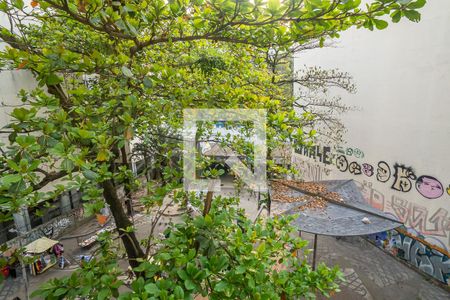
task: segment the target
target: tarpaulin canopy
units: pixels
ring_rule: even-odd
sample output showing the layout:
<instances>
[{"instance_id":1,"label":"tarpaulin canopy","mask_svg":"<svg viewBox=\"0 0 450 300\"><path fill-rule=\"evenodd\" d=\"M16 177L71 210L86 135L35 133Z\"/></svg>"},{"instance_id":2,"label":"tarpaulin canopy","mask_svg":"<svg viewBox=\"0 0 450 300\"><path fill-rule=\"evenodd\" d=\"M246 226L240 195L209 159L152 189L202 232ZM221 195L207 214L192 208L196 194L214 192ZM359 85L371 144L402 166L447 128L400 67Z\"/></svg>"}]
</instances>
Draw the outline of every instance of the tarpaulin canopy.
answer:
<instances>
[{"instance_id":1,"label":"tarpaulin canopy","mask_svg":"<svg viewBox=\"0 0 450 300\"><path fill-rule=\"evenodd\" d=\"M33 254L36 254L44 252L49 249L55 245L59 243L60 242L44 237L42 237L38 239L25 246L26 252Z\"/></svg>"},{"instance_id":2,"label":"tarpaulin canopy","mask_svg":"<svg viewBox=\"0 0 450 300\"><path fill-rule=\"evenodd\" d=\"M339 236L358 236L371 234L390 230L404 225L391 216L373 207L366 203L359 189L353 180L331 180L329 181L320 181L315 183L325 186L328 192L334 192L339 194L342 198L337 201L321 194L314 194L296 187L295 182L291 185L288 180L282 183L288 188L280 192L294 199L301 199L304 195L316 196L324 200L325 204L320 208L308 206L309 201L302 201L286 203L280 202L272 202L272 212L287 215L297 214L298 216L292 223L302 231L320 235Z\"/></svg>"}]
</instances>

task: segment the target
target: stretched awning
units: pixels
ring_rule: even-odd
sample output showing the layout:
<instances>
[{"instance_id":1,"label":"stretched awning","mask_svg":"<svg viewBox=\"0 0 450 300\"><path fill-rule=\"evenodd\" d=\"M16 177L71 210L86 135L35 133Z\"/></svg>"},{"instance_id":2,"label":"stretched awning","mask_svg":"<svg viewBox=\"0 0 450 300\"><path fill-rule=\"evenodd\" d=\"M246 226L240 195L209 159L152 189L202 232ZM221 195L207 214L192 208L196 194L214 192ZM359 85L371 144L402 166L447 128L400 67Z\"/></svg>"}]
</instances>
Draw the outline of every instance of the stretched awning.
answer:
<instances>
[{"instance_id":1,"label":"stretched awning","mask_svg":"<svg viewBox=\"0 0 450 300\"><path fill-rule=\"evenodd\" d=\"M45 237L42 237L38 239L25 246L26 253L35 254L41 253L46 251L55 245L59 243L58 241L50 239Z\"/></svg>"},{"instance_id":2,"label":"stretched awning","mask_svg":"<svg viewBox=\"0 0 450 300\"><path fill-rule=\"evenodd\" d=\"M353 180L335 180L314 182L326 188L326 193L321 192L317 193L302 189L300 184L295 181L284 180L280 181L286 188L277 190L278 198L301 199L300 201L284 202L272 201L271 210L273 214L298 215L293 223L299 230L319 235L340 236L358 236L371 234L390 230L404 225L392 216L372 207L366 203L359 189ZM311 205L315 200L321 201L321 205ZM332 193L336 197L329 197ZM271 191L271 196L273 199L273 191ZM309 200L304 196L310 196Z\"/></svg>"}]
</instances>

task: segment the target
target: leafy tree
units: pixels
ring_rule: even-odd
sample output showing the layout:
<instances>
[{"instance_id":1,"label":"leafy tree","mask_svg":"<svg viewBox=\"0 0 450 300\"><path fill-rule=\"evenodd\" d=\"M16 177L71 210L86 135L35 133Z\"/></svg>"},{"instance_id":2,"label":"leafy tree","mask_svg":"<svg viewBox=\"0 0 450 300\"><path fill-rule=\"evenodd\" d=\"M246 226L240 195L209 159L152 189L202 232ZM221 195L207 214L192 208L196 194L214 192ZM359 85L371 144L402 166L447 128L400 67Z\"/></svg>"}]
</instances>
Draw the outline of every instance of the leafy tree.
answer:
<instances>
[{"instance_id":1,"label":"leafy tree","mask_svg":"<svg viewBox=\"0 0 450 300\"><path fill-rule=\"evenodd\" d=\"M227 223L230 227L236 215L231 211L223 213L206 210L207 214L176 227L163 245L164 251L154 255L155 264L145 262L149 252L142 249L118 195L118 183L125 183L127 197L134 186L135 178L129 167L130 154L127 148L135 135L151 136L158 152L164 149L173 154L176 147L157 138L168 129L176 136L182 124L181 117L183 108L263 108L268 110L268 136L270 149L284 142L307 144L312 142L314 130L302 130L313 118L308 112L298 116L293 109L294 98L286 96L284 87L275 84L281 78L270 70L268 47L275 44L277 51L285 52L309 43L338 37L340 32L354 26L381 30L389 24L382 17L388 15L396 22L405 17L415 22L421 18L418 10L426 1L375 0L363 8L358 0L336 1L302 0L280 1L182 0L164 1L40 0L25 4L23 0L0 0L0 11L7 16L11 24L10 28L0 27L0 39L9 45L0 55L1 65L32 71L39 84L35 90L19 93L24 105L13 110L11 123L2 133L8 134L9 144L1 146L0 171L0 202L5 220L23 206L34 206L40 201L53 198L70 187L83 190L86 209L94 212L106 202L110 207L130 265L138 274L131 287L140 298L144 290L150 298L188 298L195 293L211 293L211 297L234 297L239 290L251 295L257 288L245 276L252 274L259 276L254 283L267 282L267 294L260 292L262 300L276 295L305 295L309 292L333 290L336 272L324 267L312 273L307 266L289 264L290 272L268 273L276 254L283 259L286 255L279 243L268 243L269 236L279 234L287 244L287 251L294 251L300 246L288 237L288 230L277 225L278 220L268 221L266 227L253 226L246 221L240 237L238 232L225 231L218 236L208 235L210 242L216 244L216 251L232 251L224 265L213 263L213 254L205 254L207 247L196 236L205 229L203 224L220 229ZM46 290L48 299L73 298L78 294L102 299L117 295L121 282L117 280L118 269L114 267L118 254L111 250L110 237L106 237L100 257L82 270L83 288L78 285L80 277L73 276L64 283L71 289L49 284ZM253 272L239 266L254 250L267 260ZM192 237L195 241L194 265L184 260L173 261L174 254L192 255ZM244 139L229 141L244 153L252 153ZM186 270L190 281L183 275L176 278L173 267ZM184 253L172 242L186 238ZM205 268L196 282L194 268ZM259 231L254 239L244 236L250 231ZM232 249L217 249L225 240ZM156 265L158 277L163 279L155 281L152 271ZM299 288L291 286L285 278L298 282ZM51 192L41 191L47 185L55 185ZM178 179L176 173L167 177L167 182ZM165 289L174 293L170 296L160 292ZM170 167L166 159L161 166ZM95 81L86 83L88 77Z\"/></svg>"},{"instance_id":2,"label":"leafy tree","mask_svg":"<svg viewBox=\"0 0 450 300\"><path fill-rule=\"evenodd\" d=\"M149 261L143 262L135 271L146 274L135 280L130 287L131 291L121 294L119 299L191 299L190 295L208 295L208 299L278 299L280 295L286 299L292 299L295 295L313 299L318 291L326 295L331 291L339 290L335 280L341 276L337 267L330 269L321 263L314 272L303 257L296 254L305 250L307 242L296 236L296 229L289 224L293 218L273 218L264 223L260 220L254 222L244 217L242 210L236 209L237 199L228 199L216 198L210 213L205 216L187 217L185 221L167 230L168 238L158 241L158 249ZM67 278L52 280L42 287L36 294L48 299L59 299L63 296L72 298L77 294L94 298L107 299L119 295L117 288L122 284L116 278L117 266L110 261L114 259L112 255L103 257L109 264L93 261Z\"/></svg>"}]
</instances>

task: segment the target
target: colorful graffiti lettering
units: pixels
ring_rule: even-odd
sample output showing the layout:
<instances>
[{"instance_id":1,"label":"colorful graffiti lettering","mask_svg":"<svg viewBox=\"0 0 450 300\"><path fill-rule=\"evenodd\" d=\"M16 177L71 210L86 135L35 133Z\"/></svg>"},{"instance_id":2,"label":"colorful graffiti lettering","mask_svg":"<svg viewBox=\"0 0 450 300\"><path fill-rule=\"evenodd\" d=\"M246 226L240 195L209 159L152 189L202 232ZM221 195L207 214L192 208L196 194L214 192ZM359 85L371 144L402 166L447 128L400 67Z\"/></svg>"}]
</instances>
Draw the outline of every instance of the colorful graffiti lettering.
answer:
<instances>
[{"instance_id":1,"label":"colorful graffiti lettering","mask_svg":"<svg viewBox=\"0 0 450 300\"><path fill-rule=\"evenodd\" d=\"M415 180L416 176L413 171L411 167L407 167L403 165L395 164L394 167L395 172L394 175L394 183L392 184L392 188L398 191L405 192L407 192L411 190L412 186L411 180Z\"/></svg>"},{"instance_id":2,"label":"colorful graffiti lettering","mask_svg":"<svg viewBox=\"0 0 450 300\"><path fill-rule=\"evenodd\" d=\"M448 284L450 277L450 261L449 257L433 249L417 240L393 230L369 236L370 239L375 241L376 245L387 250L393 254L393 255L405 260L411 264L442 282Z\"/></svg>"},{"instance_id":3,"label":"colorful graffiti lettering","mask_svg":"<svg viewBox=\"0 0 450 300\"><path fill-rule=\"evenodd\" d=\"M373 176L374 172L374 169L372 165L365 163L362 164L363 169L363 173L367 176L369 177Z\"/></svg>"},{"instance_id":4,"label":"colorful graffiti lettering","mask_svg":"<svg viewBox=\"0 0 450 300\"><path fill-rule=\"evenodd\" d=\"M450 229L450 219L448 215L448 211L443 208L440 208L428 219L429 212L428 208L418 205L410 203L406 200L393 195L391 205L392 209L397 217L409 227L413 228L420 233L424 235L430 235L443 237L447 237L447 234ZM433 226L429 228L428 223L433 224Z\"/></svg>"},{"instance_id":5,"label":"colorful graffiti lettering","mask_svg":"<svg viewBox=\"0 0 450 300\"><path fill-rule=\"evenodd\" d=\"M441 197L444 193L444 187L440 181L436 178L428 175L417 176L411 167L396 163L392 168L386 161L379 161L376 168L376 177L379 182L388 182L391 178L395 179L391 185L392 189L405 193L411 191L414 181L417 192L424 197L430 199L435 199ZM347 148L337 147L338 156L331 152L331 147L323 147L318 145L311 147L300 147L295 149L295 153L311 158L326 165L334 164L340 172L348 172L354 175L358 175L363 174L371 178L375 173L375 167L369 163L365 162L361 164L359 162L349 160L348 156L352 155L356 157L364 157L364 153L359 148ZM450 195L450 185L446 190L448 195ZM317 174L314 178L318 178Z\"/></svg>"},{"instance_id":6,"label":"colorful graffiti lettering","mask_svg":"<svg viewBox=\"0 0 450 300\"><path fill-rule=\"evenodd\" d=\"M393 216L403 223L408 228L414 229L418 235L425 236L436 237L440 241L440 247L442 247L446 250L442 245L446 243L442 240L449 238L450 242L450 214L445 208L439 208L434 211L430 211L427 207L412 203L407 200L394 195L387 199L384 194L378 190L374 189L371 182L364 181L361 183L356 181L362 193L368 204ZM432 244L437 244L433 240Z\"/></svg>"},{"instance_id":7,"label":"colorful graffiti lettering","mask_svg":"<svg viewBox=\"0 0 450 300\"><path fill-rule=\"evenodd\" d=\"M440 197L443 195L444 191L442 184L436 178L429 176L420 176L416 181L416 188L419 193L423 196L429 199L435 199Z\"/></svg>"},{"instance_id":8,"label":"colorful graffiti lettering","mask_svg":"<svg viewBox=\"0 0 450 300\"><path fill-rule=\"evenodd\" d=\"M390 179L391 175L391 171L389 166L385 161L381 161L378 163L377 174L377 180L381 182L386 182Z\"/></svg>"}]
</instances>

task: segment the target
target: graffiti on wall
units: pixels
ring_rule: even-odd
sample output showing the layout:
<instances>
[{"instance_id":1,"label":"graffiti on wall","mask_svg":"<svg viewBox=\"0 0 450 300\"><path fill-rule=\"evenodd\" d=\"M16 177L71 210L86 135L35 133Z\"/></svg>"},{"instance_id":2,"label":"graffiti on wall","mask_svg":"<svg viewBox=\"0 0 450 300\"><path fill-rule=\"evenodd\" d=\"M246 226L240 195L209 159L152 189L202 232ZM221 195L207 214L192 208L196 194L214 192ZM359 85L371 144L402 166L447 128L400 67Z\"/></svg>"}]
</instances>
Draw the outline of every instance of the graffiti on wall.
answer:
<instances>
[{"instance_id":1,"label":"graffiti on wall","mask_svg":"<svg viewBox=\"0 0 450 300\"><path fill-rule=\"evenodd\" d=\"M430 199L433 199L441 197L443 195L444 191L443 185L436 178L429 176L420 176L416 181L416 188L419 193L423 196Z\"/></svg>"},{"instance_id":2,"label":"graffiti on wall","mask_svg":"<svg viewBox=\"0 0 450 300\"><path fill-rule=\"evenodd\" d=\"M448 256L439 252L425 244L417 240L403 234L395 230L385 232L369 236L369 239L373 240L376 245L390 252L395 256L405 260L419 269L446 284L448 284L450 280L450 260Z\"/></svg>"},{"instance_id":3,"label":"graffiti on wall","mask_svg":"<svg viewBox=\"0 0 450 300\"><path fill-rule=\"evenodd\" d=\"M58 218L54 220L51 221L43 226L42 231L47 238L56 238L60 236L65 230L73 225L74 221L73 219L66 217L62 218Z\"/></svg>"},{"instance_id":4,"label":"graffiti on wall","mask_svg":"<svg viewBox=\"0 0 450 300\"><path fill-rule=\"evenodd\" d=\"M299 148L295 149L295 153L308 157L325 164L329 165L333 163L333 158L334 156L331 150L331 147L327 146L321 146L317 145L312 147L308 147L300 146Z\"/></svg>"},{"instance_id":5,"label":"graffiti on wall","mask_svg":"<svg viewBox=\"0 0 450 300\"><path fill-rule=\"evenodd\" d=\"M55 218L48 222L35 228L27 233L25 236L17 237L7 242L7 246L10 247L14 246L16 247L20 247L20 245L25 245L34 241L42 237L52 238L54 239L59 237L63 232L76 224L76 223L84 218L84 211L83 206L79 208L75 209L63 216Z\"/></svg>"},{"instance_id":6,"label":"graffiti on wall","mask_svg":"<svg viewBox=\"0 0 450 300\"><path fill-rule=\"evenodd\" d=\"M372 183L365 181L361 182L355 181L367 202L373 207L386 212L405 224L405 226L414 230L417 235L433 244L435 244L446 251L448 251L445 240L450 244L450 213L444 208L440 208L432 210L425 206L416 204L395 195L387 197L380 191L373 188Z\"/></svg>"},{"instance_id":7,"label":"graffiti on wall","mask_svg":"<svg viewBox=\"0 0 450 300\"><path fill-rule=\"evenodd\" d=\"M430 199L436 199L440 197L444 194L444 189L442 183L437 178L427 175L417 176L412 167L396 163L392 168L389 165L386 161L379 161L377 165L376 174L377 181L385 183L389 181L392 177L393 181L391 187L392 189L405 193L411 191L414 185L418 193L424 197ZM336 161L336 165L339 170L343 172L347 171L344 166L349 163L343 158L339 156ZM363 173L370 178L373 174L373 166L367 163L363 163ZM359 175L359 172L355 172L348 168L349 172L354 175ZM352 161L349 166L353 163Z\"/></svg>"},{"instance_id":8,"label":"graffiti on wall","mask_svg":"<svg viewBox=\"0 0 450 300\"><path fill-rule=\"evenodd\" d=\"M303 171L300 174L301 178L307 178L310 180L317 181L324 180L326 176L330 175L332 169L328 167L328 165L314 163L303 160L301 157L294 155L292 157L292 164L296 166Z\"/></svg>"},{"instance_id":9,"label":"graffiti on wall","mask_svg":"<svg viewBox=\"0 0 450 300\"><path fill-rule=\"evenodd\" d=\"M439 180L431 176L424 175L417 177L414 170L411 167L396 163L392 168L389 165L386 161L378 161L376 172L376 177L379 182L387 182L392 178L393 180L391 188L397 191L408 193L414 185L414 181L416 181L415 188L423 196L429 199L435 199L441 197L443 194L443 187ZM342 172L348 172L354 175L359 175L363 174L370 178L374 173L374 167L368 163L363 163L362 167L357 161L349 162L345 155L339 155L336 159L335 163L338 170Z\"/></svg>"},{"instance_id":10,"label":"graffiti on wall","mask_svg":"<svg viewBox=\"0 0 450 300\"><path fill-rule=\"evenodd\" d=\"M412 180L414 180L417 178L412 168L411 167L407 167L396 163L394 166L394 181L391 187L395 190L403 192L408 192L411 190L412 186Z\"/></svg>"},{"instance_id":11,"label":"graffiti on wall","mask_svg":"<svg viewBox=\"0 0 450 300\"><path fill-rule=\"evenodd\" d=\"M389 165L384 161L380 161L378 164L377 173L376 177L378 181L382 182L386 182L390 179L391 175L391 171Z\"/></svg>"},{"instance_id":12,"label":"graffiti on wall","mask_svg":"<svg viewBox=\"0 0 450 300\"><path fill-rule=\"evenodd\" d=\"M343 154L347 156L353 156L357 158L364 158L364 152L358 148L348 147L346 148L339 146L336 147L336 152L340 154Z\"/></svg>"},{"instance_id":13,"label":"graffiti on wall","mask_svg":"<svg viewBox=\"0 0 450 300\"><path fill-rule=\"evenodd\" d=\"M391 188L397 191L406 193L411 191L414 186L416 191L422 196L428 199L436 199L444 195L444 185L435 177L428 175L417 176L412 167L397 163L390 166L386 161L382 160L375 165L365 162L361 164L350 157L360 158L364 158L364 152L358 148L346 148L338 147L334 152L330 146L321 146L317 145L312 147L300 147L294 150L296 153L313 159L326 165L334 164L339 171L344 172L348 172L353 175L362 175L370 177L376 174L376 179L380 182L386 183L392 179ZM450 185L446 190L448 195L450 195ZM321 177L317 175L313 178Z\"/></svg>"},{"instance_id":14,"label":"graffiti on wall","mask_svg":"<svg viewBox=\"0 0 450 300\"><path fill-rule=\"evenodd\" d=\"M372 165L365 163L362 164L363 172L364 174L369 177L373 176L374 172L374 169Z\"/></svg>"},{"instance_id":15,"label":"graffiti on wall","mask_svg":"<svg viewBox=\"0 0 450 300\"><path fill-rule=\"evenodd\" d=\"M309 180L324 180L329 173L325 174L323 169L332 164L341 172L345 172L356 176L356 182L359 186L366 201L373 207L385 212L404 223L409 235L416 236L417 240L408 236L398 236L394 240L398 246L393 248L395 253L415 266L442 281L448 283L449 279L449 266L450 262L448 257L450 241L450 212L445 206L432 208L409 201L407 196L403 197L400 193L390 193L386 195L372 186L373 181L383 183L388 187L405 195L415 191L426 199L436 199L442 197L446 192L450 196L450 184L447 189L438 178L429 175L417 174L413 167L399 163L391 164L383 160L374 163L356 160L356 154L351 156L341 151L333 152L330 147L323 147L315 146L310 152L302 148L297 153L316 160L314 161L297 158L298 162L294 163Z\"/></svg>"}]
</instances>

